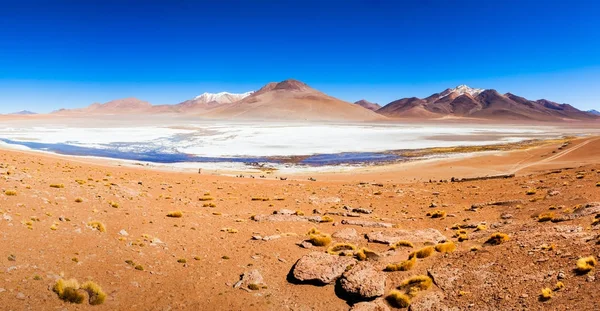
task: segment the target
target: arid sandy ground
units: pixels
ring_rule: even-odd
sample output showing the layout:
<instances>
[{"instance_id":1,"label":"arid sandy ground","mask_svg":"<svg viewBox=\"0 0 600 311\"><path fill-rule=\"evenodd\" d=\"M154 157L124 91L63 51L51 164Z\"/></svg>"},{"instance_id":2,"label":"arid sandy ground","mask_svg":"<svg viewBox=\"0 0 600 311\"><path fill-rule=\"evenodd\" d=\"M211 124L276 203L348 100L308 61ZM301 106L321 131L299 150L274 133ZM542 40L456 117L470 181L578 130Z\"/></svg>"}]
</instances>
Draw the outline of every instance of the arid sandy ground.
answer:
<instances>
[{"instance_id":1,"label":"arid sandy ground","mask_svg":"<svg viewBox=\"0 0 600 311\"><path fill-rule=\"evenodd\" d=\"M315 175L316 181L309 181L305 175L289 176L289 180L237 178L177 172L165 172L78 162L58 157L14 151L0 151L0 309L5 310L258 310L349 310L351 303L336 284L321 286L298 284L289 275L297 259L312 252L325 252L326 247L301 248L296 244L308 238L307 233L312 227L329 234L352 227L359 235L350 243L376 251L380 257L368 261L381 272L388 264L406 260L409 253L428 244L414 236L415 247L388 251L389 245L368 242L363 235L379 231L389 234L403 230L435 229L458 246L453 253L435 253L427 258L419 259L411 271L383 272L386 295L406 278L416 275L433 276L434 286L415 295L410 310L598 310L600 271L599 267L586 274L575 274L577 258L589 256L600 257L600 225L592 225L600 207L589 203L600 202L600 139L593 137L573 141L569 146L550 145L533 149L439 161L428 161L365 169L351 173ZM60 276L97 282L108 295L104 304L96 306L70 304L59 299L51 288ZM342 206L372 210L373 214L360 214L356 217L329 215L334 222L284 221L254 221L251 216L269 215L283 209L302 212L307 216L347 212ZM266 287L253 291L233 287L242 274L255 269L262 274ZM506 173L516 173L516 178L460 182L432 182L428 181ZM395 228L374 228L342 224L342 219L394 224ZM543 288L554 288L559 280L566 286L544 302L538 299ZM499 245L483 245L492 233L507 233L510 239ZM465 225L467 240L459 242L452 226ZM106 232L96 231L86 224L97 220L106 226ZM437 210L446 211L446 217L432 218L426 215ZM540 221L539 215L552 212L552 221ZM170 211L182 211L182 218L166 217ZM503 205L486 205L481 203L511 201ZM486 229L477 231L472 227L485 223ZM284 220L306 220L298 216L289 216ZM257 235L273 239L252 240Z\"/></svg>"}]
</instances>

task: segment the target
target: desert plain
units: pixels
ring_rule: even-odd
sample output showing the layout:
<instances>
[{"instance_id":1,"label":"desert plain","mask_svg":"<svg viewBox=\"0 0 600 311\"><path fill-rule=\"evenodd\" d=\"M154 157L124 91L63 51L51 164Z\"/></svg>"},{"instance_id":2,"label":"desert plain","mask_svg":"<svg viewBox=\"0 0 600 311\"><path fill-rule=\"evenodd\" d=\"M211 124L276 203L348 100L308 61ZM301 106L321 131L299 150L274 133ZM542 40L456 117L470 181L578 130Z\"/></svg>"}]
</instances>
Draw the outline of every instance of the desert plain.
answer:
<instances>
[{"instance_id":1,"label":"desert plain","mask_svg":"<svg viewBox=\"0 0 600 311\"><path fill-rule=\"evenodd\" d=\"M168 170L124 164L120 161L70 157L24 150L0 149L0 310L394 310L409 302L408 310L597 310L600 276L596 262L600 255L600 138L594 135L556 139L522 148L460 156L364 167L336 172L265 172L265 178L250 178L249 174L219 174L213 171ZM102 288L102 304L93 292L75 288L80 304L60 299L55 283L76 278L80 285L90 280Z\"/></svg>"}]
</instances>

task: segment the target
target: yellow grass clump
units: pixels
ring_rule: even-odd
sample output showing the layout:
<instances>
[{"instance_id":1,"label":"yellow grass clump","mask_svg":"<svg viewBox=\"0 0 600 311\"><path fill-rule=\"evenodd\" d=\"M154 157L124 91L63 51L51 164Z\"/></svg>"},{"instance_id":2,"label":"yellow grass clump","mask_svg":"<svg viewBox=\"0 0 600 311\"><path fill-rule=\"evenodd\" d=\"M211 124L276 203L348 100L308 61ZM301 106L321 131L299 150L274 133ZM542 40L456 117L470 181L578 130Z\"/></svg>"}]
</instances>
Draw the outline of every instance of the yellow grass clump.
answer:
<instances>
[{"instance_id":1,"label":"yellow grass clump","mask_svg":"<svg viewBox=\"0 0 600 311\"><path fill-rule=\"evenodd\" d=\"M75 199L75 202L78 203L82 203L83 201L83 199L78 197L78 198Z\"/></svg>"},{"instance_id":2,"label":"yellow grass clump","mask_svg":"<svg viewBox=\"0 0 600 311\"><path fill-rule=\"evenodd\" d=\"M483 231L487 230L487 226L482 224L478 224L475 230L476 231Z\"/></svg>"},{"instance_id":3,"label":"yellow grass clump","mask_svg":"<svg viewBox=\"0 0 600 311\"><path fill-rule=\"evenodd\" d=\"M50 184L51 189L52 188L56 188L59 189L64 188L64 184Z\"/></svg>"},{"instance_id":4,"label":"yellow grass clump","mask_svg":"<svg viewBox=\"0 0 600 311\"><path fill-rule=\"evenodd\" d=\"M6 196L15 196L17 195L17 191L15 190L7 190L4 192Z\"/></svg>"},{"instance_id":5,"label":"yellow grass clump","mask_svg":"<svg viewBox=\"0 0 600 311\"><path fill-rule=\"evenodd\" d=\"M203 196L205 197L201 197L200 196L199 201L212 201L213 199L214 198L207 196Z\"/></svg>"},{"instance_id":6,"label":"yellow grass clump","mask_svg":"<svg viewBox=\"0 0 600 311\"><path fill-rule=\"evenodd\" d=\"M509 236L507 234L501 233L495 233L490 236L490 238L484 243L492 245L498 245L510 240Z\"/></svg>"},{"instance_id":7,"label":"yellow grass clump","mask_svg":"<svg viewBox=\"0 0 600 311\"><path fill-rule=\"evenodd\" d=\"M102 290L100 286L94 282L90 281L86 281L81 287L81 289L87 291L89 298L89 303L92 305L99 305L103 303L105 301L106 297L106 293Z\"/></svg>"},{"instance_id":8,"label":"yellow grass clump","mask_svg":"<svg viewBox=\"0 0 600 311\"><path fill-rule=\"evenodd\" d=\"M436 211L429 213L427 213L427 216L430 216L432 218L441 218L445 217L447 213L445 211L441 210L436 210Z\"/></svg>"},{"instance_id":9,"label":"yellow grass clump","mask_svg":"<svg viewBox=\"0 0 600 311\"><path fill-rule=\"evenodd\" d=\"M109 201L109 205L114 208L119 208L119 203L111 201L110 203Z\"/></svg>"},{"instance_id":10,"label":"yellow grass clump","mask_svg":"<svg viewBox=\"0 0 600 311\"><path fill-rule=\"evenodd\" d=\"M333 222L334 220L333 218L326 215L324 216L322 216L320 222L324 223L325 222Z\"/></svg>"},{"instance_id":11,"label":"yellow grass clump","mask_svg":"<svg viewBox=\"0 0 600 311\"><path fill-rule=\"evenodd\" d=\"M554 218L554 214L553 212L549 212L547 213L543 213L538 216L538 222L545 222L550 221Z\"/></svg>"},{"instance_id":12,"label":"yellow grass clump","mask_svg":"<svg viewBox=\"0 0 600 311\"><path fill-rule=\"evenodd\" d=\"M172 211L167 214L167 217L176 218L181 218L183 215L182 211L178 211L180 210L176 211Z\"/></svg>"},{"instance_id":13,"label":"yellow grass clump","mask_svg":"<svg viewBox=\"0 0 600 311\"><path fill-rule=\"evenodd\" d=\"M352 256L356 250L357 248L356 246L349 243L336 243L328 248L327 253L332 254L330 255L348 256Z\"/></svg>"},{"instance_id":14,"label":"yellow grass clump","mask_svg":"<svg viewBox=\"0 0 600 311\"><path fill-rule=\"evenodd\" d=\"M447 241L449 242L441 243L440 243L435 246L435 250L438 252L446 253L448 252L452 252L456 249L456 245L451 241Z\"/></svg>"},{"instance_id":15,"label":"yellow grass clump","mask_svg":"<svg viewBox=\"0 0 600 311\"><path fill-rule=\"evenodd\" d=\"M395 264L388 264L384 270L387 271L407 271L412 269L416 263L416 256L415 258L414 256L409 259Z\"/></svg>"},{"instance_id":16,"label":"yellow grass clump","mask_svg":"<svg viewBox=\"0 0 600 311\"><path fill-rule=\"evenodd\" d=\"M535 195L537 193L536 189L532 188L531 188L526 191L526 195Z\"/></svg>"},{"instance_id":17,"label":"yellow grass clump","mask_svg":"<svg viewBox=\"0 0 600 311\"><path fill-rule=\"evenodd\" d=\"M415 290L426 290L430 288L432 286L433 282L431 278L425 275L416 275L405 280L397 287L399 288L403 288L407 289L409 293L412 292L414 293Z\"/></svg>"},{"instance_id":18,"label":"yellow grass clump","mask_svg":"<svg viewBox=\"0 0 600 311\"><path fill-rule=\"evenodd\" d=\"M358 259L360 261L364 261L369 259L370 258L377 258L379 255L374 251L364 247L360 249L354 254L357 260Z\"/></svg>"},{"instance_id":19,"label":"yellow grass clump","mask_svg":"<svg viewBox=\"0 0 600 311\"><path fill-rule=\"evenodd\" d=\"M430 246L426 246L426 247L420 249L415 252L409 254L409 259L416 256L416 258L423 259L421 258L426 258L430 256L435 252L434 247Z\"/></svg>"},{"instance_id":20,"label":"yellow grass clump","mask_svg":"<svg viewBox=\"0 0 600 311\"><path fill-rule=\"evenodd\" d=\"M267 197L252 197L251 200L254 201L268 201L271 200Z\"/></svg>"},{"instance_id":21,"label":"yellow grass clump","mask_svg":"<svg viewBox=\"0 0 600 311\"><path fill-rule=\"evenodd\" d=\"M332 241L331 235L327 234L320 233L316 233L314 234L310 234L309 236L309 240L313 245L318 246L325 246L329 245Z\"/></svg>"},{"instance_id":22,"label":"yellow grass clump","mask_svg":"<svg viewBox=\"0 0 600 311\"><path fill-rule=\"evenodd\" d=\"M238 233L238 230L233 228L222 228L221 230L222 232L233 233Z\"/></svg>"},{"instance_id":23,"label":"yellow grass clump","mask_svg":"<svg viewBox=\"0 0 600 311\"><path fill-rule=\"evenodd\" d=\"M102 222L98 221L91 221L86 224L93 229L97 230L101 232L106 232L106 228L104 224Z\"/></svg>"},{"instance_id":24,"label":"yellow grass clump","mask_svg":"<svg viewBox=\"0 0 600 311\"><path fill-rule=\"evenodd\" d=\"M53 290L58 296L61 299L68 302L73 303L81 304L85 299L85 295L78 290L80 287L78 282L74 279L65 280L60 278L54 285Z\"/></svg>"},{"instance_id":25,"label":"yellow grass clump","mask_svg":"<svg viewBox=\"0 0 600 311\"><path fill-rule=\"evenodd\" d=\"M597 260L592 256L588 256L590 257L584 257L577 260L576 266L576 272L580 274L585 274L593 270L597 264Z\"/></svg>"},{"instance_id":26,"label":"yellow grass clump","mask_svg":"<svg viewBox=\"0 0 600 311\"><path fill-rule=\"evenodd\" d=\"M86 183L86 181L84 180L78 179L74 181L80 185L82 185Z\"/></svg>"},{"instance_id":27,"label":"yellow grass clump","mask_svg":"<svg viewBox=\"0 0 600 311\"><path fill-rule=\"evenodd\" d=\"M539 297L540 300L542 301L546 301L552 298L552 290L549 288L543 288Z\"/></svg>"},{"instance_id":28,"label":"yellow grass clump","mask_svg":"<svg viewBox=\"0 0 600 311\"><path fill-rule=\"evenodd\" d=\"M600 182L597 182L596 185L596 187L600 187Z\"/></svg>"},{"instance_id":29,"label":"yellow grass clump","mask_svg":"<svg viewBox=\"0 0 600 311\"><path fill-rule=\"evenodd\" d=\"M560 282L557 282L554 288L554 291L558 291L564 288L565 287L564 283L559 281Z\"/></svg>"},{"instance_id":30,"label":"yellow grass clump","mask_svg":"<svg viewBox=\"0 0 600 311\"><path fill-rule=\"evenodd\" d=\"M386 301L391 305L396 308L406 308L410 305L411 301L409 296L402 292L397 290L392 290L386 297Z\"/></svg>"},{"instance_id":31,"label":"yellow grass clump","mask_svg":"<svg viewBox=\"0 0 600 311\"><path fill-rule=\"evenodd\" d=\"M216 207L216 204L211 202L212 203L205 203L204 202L203 207L212 207L212 208Z\"/></svg>"},{"instance_id":32,"label":"yellow grass clump","mask_svg":"<svg viewBox=\"0 0 600 311\"><path fill-rule=\"evenodd\" d=\"M412 242L405 240L401 240L394 243L390 246L391 251L392 250L394 250L398 248L399 247L407 247L414 248L414 244Z\"/></svg>"}]
</instances>

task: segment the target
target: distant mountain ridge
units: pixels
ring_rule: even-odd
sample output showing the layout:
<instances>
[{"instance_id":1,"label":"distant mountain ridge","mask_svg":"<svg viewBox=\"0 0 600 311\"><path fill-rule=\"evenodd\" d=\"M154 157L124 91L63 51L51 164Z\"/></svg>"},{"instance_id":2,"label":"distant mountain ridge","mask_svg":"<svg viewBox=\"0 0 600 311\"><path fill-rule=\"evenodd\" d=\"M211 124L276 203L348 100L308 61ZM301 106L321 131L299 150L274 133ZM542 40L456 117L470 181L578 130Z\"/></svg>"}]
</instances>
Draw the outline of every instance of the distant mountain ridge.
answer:
<instances>
[{"instance_id":1,"label":"distant mountain ridge","mask_svg":"<svg viewBox=\"0 0 600 311\"><path fill-rule=\"evenodd\" d=\"M592 114L595 115L600 116L600 111L594 110L596 109L590 109L592 110L588 110L587 112Z\"/></svg>"},{"instance_id":2,"label":"distant mountain ridge","mask_svg":"<svg viewBox=\"0 0 600 311\"><path fill-rule=\"evenodd\" d=\"M544 121L593 120L598 119L594 114L579 110L568 104L561 104L544 99L536 100L530 100L510 93L502 94L492 89L475 89L462 84L452 89L447 89L440 93L436 93L426 98L413 97L399 99L388 104L375 112L393 118L444 118L448 117L488 119L497 120L521 120Z\"/></svg>"},{"instance_id":3,"label":"distant mountain ridge","mask_svg":"<svg viewBox=\"0 0 600 311\"><path fill-rule=\"evenodd\" d=\"M26 110L22 110L22 111L15 112L13 113L9 113L12 115L36 115L37 113L30 111Z\"/></svg>"},{"instance_id":4,"label":"distant mountain ridge","mask_svg":"<svg viewBox=\"0 0 600 311\"><path fill-rule=\"evenodd\" d=\"M355 104L370 110L375 111L379 110L382 106L378 105L380 104L370 102L364 99L363 99L353 103Z\"/></svg>"}]
</instances>

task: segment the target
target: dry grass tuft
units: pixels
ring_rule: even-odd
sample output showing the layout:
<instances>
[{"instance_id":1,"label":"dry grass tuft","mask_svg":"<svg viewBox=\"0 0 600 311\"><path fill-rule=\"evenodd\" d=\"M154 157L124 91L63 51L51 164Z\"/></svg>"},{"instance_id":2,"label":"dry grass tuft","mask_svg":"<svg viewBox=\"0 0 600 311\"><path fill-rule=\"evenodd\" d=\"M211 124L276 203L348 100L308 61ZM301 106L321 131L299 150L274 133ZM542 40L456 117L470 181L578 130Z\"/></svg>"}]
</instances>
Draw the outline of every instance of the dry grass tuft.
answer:
<instances>
[{"instance_id":1,"label":"dry grass tuft","mask_svg":"<svg viewBox=\"0 0 600 311\"><path fill-rule=\"evenodd\" d=\"M554 218L555 214L553 212L549 212L547 213L543 213L538 216L538 222L545 222L550 221Z\"/></svg>"},{"instance_id":2,"label":"dry grass tuft","mask_svg":"<svg viewBox=\"0 0 600 311\"><path fill-rule=\"evenodd\" d=\"M238 233L238 230L233 228L222 228L221 230L222 232L233 233Z\"/></svg>"},{"instance_id":3,"label":"dry grass tuft","mask_svg":"<svg viewBox=\"0 0 600 311\"><path fill-rule=\"evenodd\" d=\"M560 282L557 282L553 290L556 291L558 291L564 288L565 287L564 283L559 281Z\"/></svg>"},{"instance_id":4,"label":"dry grass tuft","mask_svg":"<svg viewBox=\"0 0 600 311\"><path fill-rule=\"evenodd\" d=\"M106 228L104 224L102 222L98 221L91 221L87 223L87 226L91 227L93 229L97 230L101 232L106 232Z\"/></svg>"},{"instance_id":5,"label":"dry grass tuft","mask_svg":"<svg viewBox=\"0 0 600 311\"><path fill-rule=\"evenodd\" d=\"M436 211L429 213L427 213L427 216L430 216L432 218L442 218L446 216L448 214L445 211L441 210L436 210Z\"/></svg>"},{"instance_id":6,"label":"dry grass tuft","mask_svg":"<svg viewBox=\"0 0 600 311\"><path fill-rule=\"evenodd\" d=\"M509 236L507 234L501 233L495 233L490 236L490 238L484 243L486 244L495 245L499 245L505 242L510 240Z\"/></svg>"},{"instance_id":7,"label":"dry grass tuft","mask_svg":"<svg viewBox=\"0 0 600 311\"><path fill-rule=\"evenodd\" d=\"M167 214L167 217L176 218L181 218L183 215L182 211L178 211L180 210L176 211L172 211Z\"/></svg>"},{"instance_id":8,"label":"dry grass tuft","mask_svg":"<svg viewBox=\"0 0 600 311\"><path fill-rule=\"evenodd\" d=\"M17 195L17 191L15 190L7 190L4 192L6 196L15 196Z\"/></svg>"},{"instance_id":9,"label":"dry grass tuft","mask_svg":"<svg viewBox=\"0 0 600 311\"><path fill-rule=\"evenodd\" d=\"M409 259L416 256L416 258L423 259L421 258L426 258L430 256L435 252L434 247L430 246L426 246L410 254L409 255Z\"/></svg>"},{"instance_id":10,"label":"dry grass tuft","mask_svg":"<svg viewBox=\"0 0 600 311\"><path fill-rule=\"evenodd\" d=\"M100 286L94 282L90 281L86 281L80 288L88 292L89 299L89 303L92 305L99 305L103 303L105 301L106 297L106 293L102 290Z\"/></svg>"},{"instance_id":11,"label":"dry grass tuft","mask_svg":"<svg viewBox=\"0 0 600 311\"><path fill-rule=\"evenodd\" d=\"M416 289L416 291L429 289L432 285L433 283L432 279L428 276L424 275L418 275L411 277L403 281L398 287L399 288L407 289L408 290L410 296L410 293L414 293Z\"/></svg>"},{"instance_id":12,"label":"dry grass tuft","mask_svg":"<svg viewBox=\"0 0 600 311\"><path fill-rule=\"evenodd\" d=\"M114 208L119 208L119 203L115 202L111 202L113 201L109 202L109 205Z\"/></svg>"},{"instance_id":13,"label":"dry grass tuft","mask_svg":"<svg viewBox=\"0 0 600 311\"><path fill-rule=\"evenodd\" d=\"M456 245L451 241L447 241L449 242L441 243L440 243L435 246L435 250L438 252L446 253L455 251L456 249Z\"/></svg>"},{"instance_id":14,"label":"dry grass tuft","mask_svg":"<svg viewBox=\"0 0 600 311\"><path fill-rule=\"evenodd\" d=\"M322 216L320 222L323 223L328 222L332 222L335 220L331 217L326 215L324 216Z\"/></svg>"},{"instance_id":15,"label":"dry grass tuft","mask_svg":"<svg viewBox=\"0 0 600 311\"><path fill-rule=\"evenodd\" d=\"M388 264L384 270L387 271L406 271L410 270L415 266L416 262L416 256L415 258L414 256L409 259L395 264Z\"/></svg>"},{"instance_id":16,"label":"dry grass tuft","mask_svg":"<svg viewBox=\"0 0 600 311\"><path fill-rule=\"evenodd\" d=\"M482 224L478 224L475 230L476 231L483 231L487 230L487 226Z\"/></svg>"},{"instance_id":17,"label":"dry grass tuft","mask_svg":"<svg viewBox=\"0 0 600 311\"><path fill-rule=\"evenodd\" d=\"M594 269L597 264L597 260L592 256L588 256L590 257L585 257L578 259L576 264L577 268L574 270L579 274L586 274Z\"/></svg>"},{"instance_id":18,"label":"dry grass tuft","mask_svg":"<svg viewBox=\"0 0 600 311\"><path fill-rule=\"evenodd\" d=\"M64 188L64 184L50 184L51 189L52 188L56 188L59 189Z\"/></svg>"},{"instance_id":19,"label":"dry grass tuft","mask_svg":"<svg viewBox=\"0 0 600 311\"><path fill-rule=\"evenodd\" d=\"M526 191L526 195L535 195L537 191L535 190L537 189L531 188Z\"/></svg>"},{"instance_id":20,"label":"dry grass tuft","mask_svg":"<svg viewBox=\"0 0 600 311\"><path fill-rule=\"evenodd\" d=\"M78 198L75 199L75 202L78 203L82 203L83 201L83 199L78 197Z\"/></svg>"},{"instance_id":21,"label":"dry grass tuft","mask_svg":"<svg viewBox=\"0 0 600 311\"><path fill-rule=\"evenodd\" d=\"M268 201L271 200L267 197L252 197L251 200L254 201Z\"/></svg>"},{"instance_id":22,"label":"dry grass tuft","mask_svg":"<svg viewBox=\"0 0 600 311\"><path fill-rule=\"evenodd\" d=\"M364 247L360 249L354 254L357 260L358 259L360 261L364 261L370 259L376 259L380 256L374 251Z\"/></svg>"},{"instance_id":23,"label":"dry grass tuft","mask_svg":"<svg viewBox=\"0 0 600 311\"><path fill-rule=\"evenodd\" d=\"M388 303L392 306L396 308L406 308L410 305L411 301L409 296L402 292L397 290L392 290L385 298Z\"/></svg>"},{"instance_id":24,"label":"dry grass tuft","mask_svg":"<svg viewBox=\"0 0 600 311\"><path fill-rule=\"evenodd\" d=\"M212 203L205 203L204 202L203 207L210 207L212 208L216 207L216 204L211 202Z\"/></svg>"},{"instance_id":25,"label":"dry grass tuft","mask_svg":"<svg viewBox=\"0 0 600 311\"><path fill-rule=\"evenodd\" d=\"M396 250L399 247L407 247L414 248L414 244L412 242L405 240L401 240L394 243L390 246L391 251L392 250Z\"/></svg>"},{"instance_id":26,"label":"dry grass tuft","mask_svg":"<svg viewBox=\"0 0 600 311\"><path fill-rule=\"evenodd\" d=\"M316 246L325 246L329 245L332 241L331 235L327 234L320 233L316 233L314 234L310 234L309 238L309 242Z\"/></svg>"},{"instance_id":27,"label":"dry grass tuft","mask_svg":"<svg viewBox=\"0 0 600 311\"><path fill-rule=\"evenodd\" d=\"M542 301L546 301L552 298L552 290L549 288L543 288L539 297L539 300Z\"/></svg>"},{"instance_id":28,"label":"dry grass tuft","mask_svg":"<svg viewBox=\"0 0 600 311\"><path fill-rule=\"evenodd\" d=\"M328 248L327 253L332 254L330 255L348 256L352 256L356 250L358 248L354 245L349 243L336 243Z\"/></svg>"},{"instance_id":29,"label":"dry grass tuft","mask_svg":"<svg viewBox=\"0 0 600 311\"><path fill-rule=\"evenodd\" d=\"M78 291L80 287L78 282L74 279L65 280L60 278L54 285L53 290L58 296L61 299L68 302L73 303L81 304L85 299L85 295L79 291Z\"/></svg>"}]
</instances>

